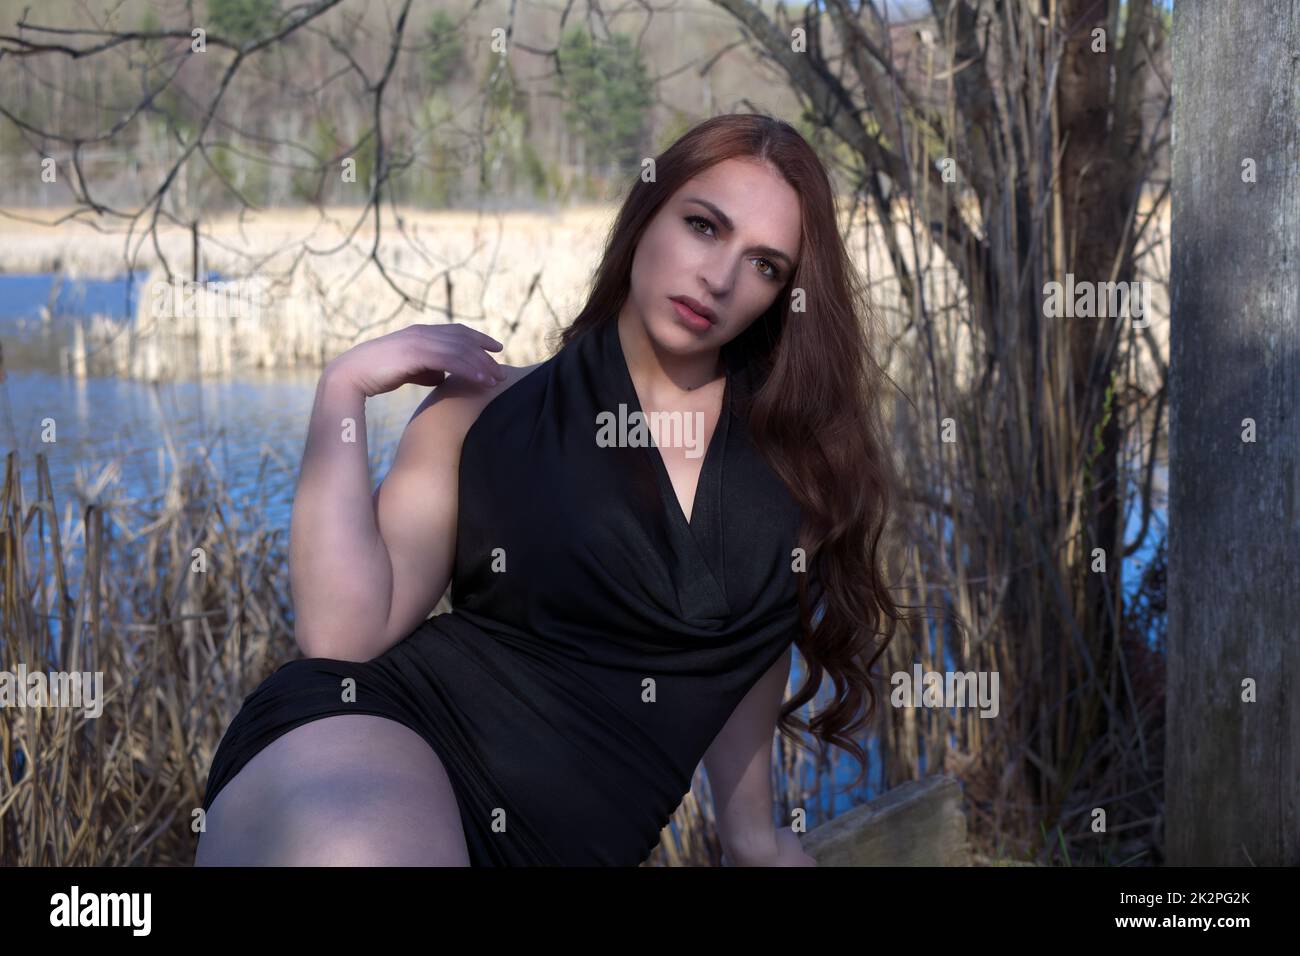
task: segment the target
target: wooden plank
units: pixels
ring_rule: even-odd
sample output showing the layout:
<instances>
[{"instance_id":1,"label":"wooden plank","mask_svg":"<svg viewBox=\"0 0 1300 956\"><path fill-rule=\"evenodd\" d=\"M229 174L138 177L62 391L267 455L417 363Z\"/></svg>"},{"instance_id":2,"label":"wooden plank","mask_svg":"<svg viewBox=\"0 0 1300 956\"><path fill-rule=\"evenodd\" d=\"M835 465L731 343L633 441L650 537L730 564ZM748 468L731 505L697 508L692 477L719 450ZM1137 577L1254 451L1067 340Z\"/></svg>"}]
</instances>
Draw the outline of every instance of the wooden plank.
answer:
<instances>
[{"instance_id":1,"label":"wooden plank","mask_svg":"<svg viewBox=\"0 0 1300 956\"><path fill-rule=\"evenodd\" d=\"M819 866L972 866L967 838L961 787L954 778L937 774L920 781L908 782L811 830L803 838L804 850L817 859Z\"/></svg>"}]
</instances>

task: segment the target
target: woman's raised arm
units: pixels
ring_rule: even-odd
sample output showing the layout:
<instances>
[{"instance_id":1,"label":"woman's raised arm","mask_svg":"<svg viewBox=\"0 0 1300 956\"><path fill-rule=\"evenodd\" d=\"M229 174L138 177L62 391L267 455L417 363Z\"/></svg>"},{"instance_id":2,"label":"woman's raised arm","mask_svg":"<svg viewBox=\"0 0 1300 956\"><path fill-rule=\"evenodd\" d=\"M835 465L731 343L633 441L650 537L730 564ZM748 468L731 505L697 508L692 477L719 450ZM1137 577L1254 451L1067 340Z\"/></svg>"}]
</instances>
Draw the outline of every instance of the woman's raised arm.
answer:
<instances>
[{"instance_id":1,"label":"woman's raised arm","mask_svg":"<svg viewBox=\"0 0 1300 956\"><path fill-rule=\"evenodd\" d=\"M499 390L508 373L483 350L501 348L500 342L466 327L416 325L356 346L328 364L319 379L292 510L290 536L290 579L295 615L295 640L305 656L368 661L396 643L428 615L447 586L454 543L459 445L478 412ZM373 494L370 488L364 400L408 382L438 386L405 427L392 470Z\"/></svg>"}]
</instances>

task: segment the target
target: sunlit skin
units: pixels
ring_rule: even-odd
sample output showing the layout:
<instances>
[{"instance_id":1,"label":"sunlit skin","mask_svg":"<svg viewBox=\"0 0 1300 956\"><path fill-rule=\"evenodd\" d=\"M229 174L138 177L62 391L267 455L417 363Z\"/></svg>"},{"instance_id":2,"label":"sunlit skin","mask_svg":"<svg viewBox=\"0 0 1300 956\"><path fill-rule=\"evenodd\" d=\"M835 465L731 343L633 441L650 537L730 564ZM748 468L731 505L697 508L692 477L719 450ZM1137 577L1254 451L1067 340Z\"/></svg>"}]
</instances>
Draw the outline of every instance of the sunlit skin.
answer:
<instances>
[{"instance_id":1,"label":"sunlit skin","mask_svg":"<svg viewBox=\"0 0 1300 956\"><path fill-rule=\"evenodd\" d=\"M797 193L773 167L752 160L728 159L712 166L685 183L660 208L643 233L634 256L628 297L618 316L619 337L643 411L703 412L706 430L699 440L706 449L720 410L725 381L719 349L763 314L785 287L798 261L801 239L800 201ZM689 521L703 456L683 446L660 449L685 515ZM717 315L714 324L702 332L688 328L678 316L670 296L687 295Z\"/></svg>"}]
</instances>

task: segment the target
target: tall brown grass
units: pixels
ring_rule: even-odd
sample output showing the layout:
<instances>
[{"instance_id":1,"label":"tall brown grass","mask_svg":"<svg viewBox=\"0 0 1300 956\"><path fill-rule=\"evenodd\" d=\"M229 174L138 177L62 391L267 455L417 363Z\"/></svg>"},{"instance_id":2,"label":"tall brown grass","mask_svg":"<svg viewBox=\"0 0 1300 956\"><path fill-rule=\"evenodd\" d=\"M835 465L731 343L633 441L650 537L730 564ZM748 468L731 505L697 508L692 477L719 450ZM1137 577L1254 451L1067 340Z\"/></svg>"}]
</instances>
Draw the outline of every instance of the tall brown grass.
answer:
<instances>
[{"instance_id":1,"label":"tall brown grass","mask_svg":"<svg viewBox=\"0 0 1300 956\"><path fill-rule=\"evenodd\" d=\"M158 506L135 514L120 505L85 504L70 537L60 527L45 454L35 457L35 501L24 500L19 453L9 452L0 504L0 541L3 618L0 645L6 670L103 671L105 704L98 718L69 707L0 709L0 757L10 773L0 773L0 864L82 866L189 863L197 840L195 808L199 808L208 762L224 728L245 693L293 651L288 611L285 534L241 513L206 459L178 461ZM12 779L21 752L23 773Z\"/></svg>"}]
</instances>

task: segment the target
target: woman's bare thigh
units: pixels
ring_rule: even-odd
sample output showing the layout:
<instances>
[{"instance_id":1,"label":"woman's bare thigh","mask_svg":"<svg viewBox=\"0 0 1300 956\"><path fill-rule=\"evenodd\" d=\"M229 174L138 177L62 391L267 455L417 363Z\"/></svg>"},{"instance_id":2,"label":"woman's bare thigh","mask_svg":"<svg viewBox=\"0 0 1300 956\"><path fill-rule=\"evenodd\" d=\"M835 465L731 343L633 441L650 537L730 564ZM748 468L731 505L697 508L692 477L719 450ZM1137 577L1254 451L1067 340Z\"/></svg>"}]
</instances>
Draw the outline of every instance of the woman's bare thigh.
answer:
<instances>
[{"instance_id":1,"label":"woman's bare thigh","mask_svg":"<svg viewBox=\"0 0 1300 956\"><path fill-rule=\"evenodd\" d=\"M253 756L216 796L206 816L195 859L195 865L468 865L469 861L457 801L441 759L418 733L395 720L368 714L342 714L316 719L284 733Z\"/></svg>"}]
</instances>

